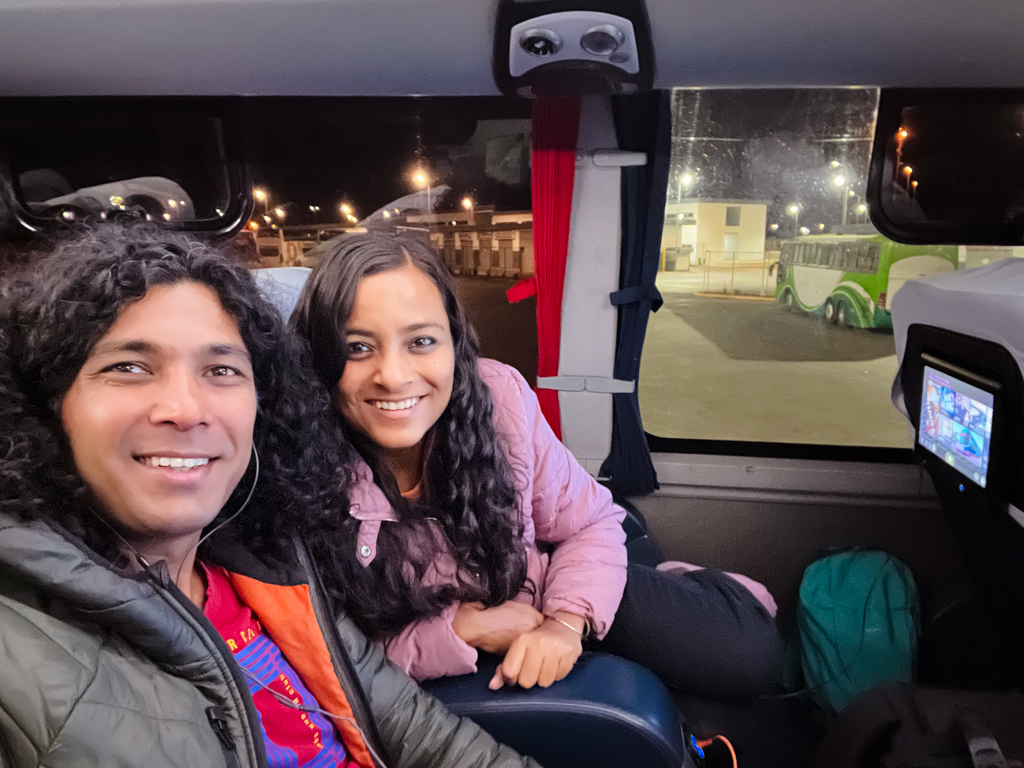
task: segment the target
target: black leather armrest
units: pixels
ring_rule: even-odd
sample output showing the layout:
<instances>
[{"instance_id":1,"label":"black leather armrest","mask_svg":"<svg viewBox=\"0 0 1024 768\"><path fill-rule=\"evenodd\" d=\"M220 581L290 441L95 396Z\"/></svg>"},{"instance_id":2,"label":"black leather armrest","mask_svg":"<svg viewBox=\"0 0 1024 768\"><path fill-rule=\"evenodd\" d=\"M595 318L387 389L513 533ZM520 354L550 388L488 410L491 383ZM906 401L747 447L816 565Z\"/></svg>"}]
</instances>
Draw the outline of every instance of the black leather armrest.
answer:
<instances>
[{"instance_id":1,"label":"black leather armrest","mask_svg":"<svg viewBox=\"0 0 1024 768\"><path fill-rule=\"evenodd\" d=\"M498 740L535 759L547 768L621 768L628 765L649 768L677 768L691 764L684 748L680 716L670 694L661 681L646 668L610 654L585 652L567 678L549 687L526 690L516 687L492 692L487 686L495 671L499 659L482 653L476 674L429 681L422 686L446 704L453 713L471 718Z\"/></svg>"}]
</instances>

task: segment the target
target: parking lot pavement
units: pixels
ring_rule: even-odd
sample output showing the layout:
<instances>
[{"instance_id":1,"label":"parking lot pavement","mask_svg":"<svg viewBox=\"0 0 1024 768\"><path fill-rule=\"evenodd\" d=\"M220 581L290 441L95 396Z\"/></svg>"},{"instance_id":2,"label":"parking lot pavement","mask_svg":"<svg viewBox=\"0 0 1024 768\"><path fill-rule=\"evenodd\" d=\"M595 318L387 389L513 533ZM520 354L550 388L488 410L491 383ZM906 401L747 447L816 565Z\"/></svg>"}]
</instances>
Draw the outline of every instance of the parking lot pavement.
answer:
<instances>
[{"instance_id":1,"label":"parking lot pavement","mask_svg":"<svg viewBox=\"0 0 1024 768\"><path fill-rule=\"evenodd\" d=\"M815 317L786 310L778 304L693 296L697 274L675 273L668 282L658 278L666 305L650 318L641 366L639 398L646 430L661 437L899 447L910 447L909 429L888 398L897 365L890 333L830 326ZM510 306L503 292L516 281L495 278L457 277L457 290L481 336L482 353L516 366L531 383L536 378L536 304L532 298Z\"/></svg>"},{"instance_id":2,"label":"parking lot pavement","mask_svg":"<svg viewBox=\"0 0 1024 768\"><path fill-rule=\"evenodd\" d=\"M687 292L671 292L661 285L665 306L650 318L641 366L639 401L646 431L663 437L893 447L911 446L907 423L890 402L890 389L897 365L890 333L830 326L814 316L791 312L776 304L699 297Z\"/></svg>"}]
</instances>

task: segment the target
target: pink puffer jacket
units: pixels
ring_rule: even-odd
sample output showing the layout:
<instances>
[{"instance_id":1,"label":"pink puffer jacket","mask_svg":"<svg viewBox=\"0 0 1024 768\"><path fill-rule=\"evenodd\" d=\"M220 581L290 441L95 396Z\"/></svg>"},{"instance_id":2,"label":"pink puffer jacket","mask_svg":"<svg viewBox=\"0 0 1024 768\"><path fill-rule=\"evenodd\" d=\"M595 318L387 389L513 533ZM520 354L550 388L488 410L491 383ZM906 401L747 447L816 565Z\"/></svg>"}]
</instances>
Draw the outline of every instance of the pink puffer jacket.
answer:
<instances>
[{"instance_id":1,"label":"pink puffer jacket","mask_svg":"<svg viewBox=\"0 0 1024 768\"><path fill-rule=\"evenodd\" d=\"M537 588L535 596L524 590L515 600L529 603L546 616L563 609L586 617L592 634L601 639L609 629L623 594L626 579L627 559L623 527L624 510L613 503L610 492L588 475L554 434L541 413L536 396L516 369L493 360L482 359L479 364L480 375L493 393L495 430L506 449L524 515L529 577ZM452 604L438 617L412 624L385 646L388 657L417 680L476 672L477 651L457 637L451 623L459 605ZM358 483L351 493L351 515L361 521L355 557L366 566L376 557L376 538L382 525L395 524L395 513L364 463L357 469ZM454 580L454 560L446 554L437 559L426 580ZM551 557L538 551L536 540L556 545Z\"/></svg>"}]
</instances>

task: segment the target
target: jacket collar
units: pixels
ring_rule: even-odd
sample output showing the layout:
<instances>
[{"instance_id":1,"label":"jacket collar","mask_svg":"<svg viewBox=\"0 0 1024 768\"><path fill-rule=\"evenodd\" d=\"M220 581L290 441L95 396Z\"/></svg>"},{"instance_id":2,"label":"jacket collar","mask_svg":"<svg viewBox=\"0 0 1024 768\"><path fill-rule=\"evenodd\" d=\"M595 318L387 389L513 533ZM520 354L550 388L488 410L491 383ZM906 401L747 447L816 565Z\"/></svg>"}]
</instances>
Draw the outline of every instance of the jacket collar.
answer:
<instances>
[{"instance_id":1,"label":"jacket collar","mask_svg":"<svg viewBox=\"0 0 1024 768\"><path fill-rule=\"evenodd\" d=\"M131 575L116 571L105 561L71 536L40 521L21 521L6 513L0 512L0 568L44 597L59 601L71 614L123 638L161 666L175 670L189 678L215 672L216 665L201 637L183 621L180 607L175 606L160 594L153 582L170 583L170 577L163 562L159 563L146 574Z\"/></svg>"},{"instance_id":2,"label":"jacket collar","mask_svg":"<svg viewBox=\"0 0 1024 768\"><path fill-rule=\"evenodd\" d=\"M356 482L350 493L350 502L349 515L360 521L390 521L395 523L398 519L389 501L375 481L371 469L362 459L358 459L355 470Z\"/></svg>"}]
</instances>

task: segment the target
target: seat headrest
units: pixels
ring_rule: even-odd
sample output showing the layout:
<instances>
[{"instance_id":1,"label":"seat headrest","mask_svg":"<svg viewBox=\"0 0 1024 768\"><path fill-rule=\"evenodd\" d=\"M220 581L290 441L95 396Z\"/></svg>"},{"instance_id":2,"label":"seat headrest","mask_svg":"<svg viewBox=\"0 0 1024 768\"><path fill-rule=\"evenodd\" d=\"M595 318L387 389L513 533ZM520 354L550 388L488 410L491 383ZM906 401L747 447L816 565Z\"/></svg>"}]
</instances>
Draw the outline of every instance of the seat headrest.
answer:
<instances>
[{"instance_id":1,"label":"seat headrest","mask_svg":"<svg viewBox=\"0 0 1024 768\"><path fill-rule=\"evenodd\" d=\"M258 287L265 299L271 302L280 313L286 323L295 307L307 279L312 270L306 267L277 267L252 270Z\"/></svg>"},{"instance_id":2,"label":"seat headrest","mask_svg":"<svg viewBox=\"0 0 1024 768\"><path fill-rule=\"evenodd\" d=\"M1001 345L1012 355L1018 367L1024 373L1024 259L1004 259L979 268L945 273L907 282L894 297L891 310L896 349L900 367L893 390L893 403L907 416L900 385L909 328L918 324L937 328Z\"/></svg>"}]
</instances>

